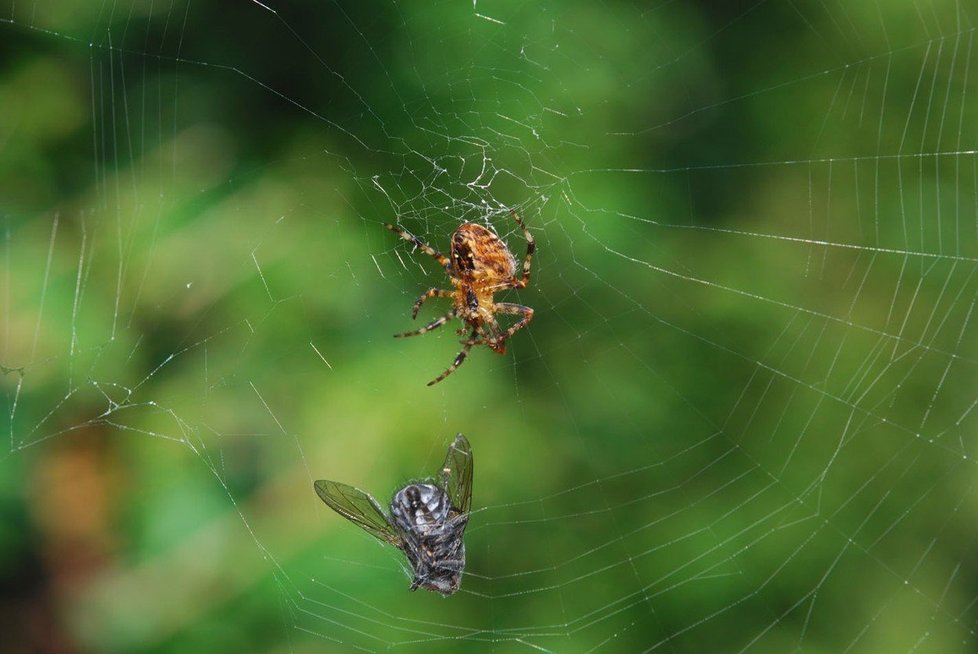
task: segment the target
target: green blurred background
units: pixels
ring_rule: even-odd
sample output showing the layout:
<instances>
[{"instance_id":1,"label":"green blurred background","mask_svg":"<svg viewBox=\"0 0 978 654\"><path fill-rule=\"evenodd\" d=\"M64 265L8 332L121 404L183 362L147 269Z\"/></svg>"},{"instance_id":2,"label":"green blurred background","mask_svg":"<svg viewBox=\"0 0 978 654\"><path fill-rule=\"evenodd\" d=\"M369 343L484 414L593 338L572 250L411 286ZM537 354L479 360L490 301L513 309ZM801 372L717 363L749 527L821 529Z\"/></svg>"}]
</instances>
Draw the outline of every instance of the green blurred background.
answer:
<instances>
[{"instance_id":1,"label":"green blurred background","mask_svg":"<svg viewBox=\"0 0 978 654\"><path fill-rule=\"evenodd\" d=\"M0 626L5 652L659 651L976 652L976 492L978 229L978 52L973 46L978 11L952 0L794 3L392 2L18 2L0 5L0 426L8 445L0 456ZM503 358L478 347L453 377L427 389L460 348L451 328L403 341L416 295L447 282L438 267L381 227L394 220L442 249L461 220L491 224L520 258L526 246L507 209L517 207L539 243L532 285L504 296L537 311ZM409 590L403 559L322 506L311 487L319 477L355 484L385 501L401 483L433 472L459 430L474 444L475 484L464 588L451 599Z\"/></svg>"}]
</instances>

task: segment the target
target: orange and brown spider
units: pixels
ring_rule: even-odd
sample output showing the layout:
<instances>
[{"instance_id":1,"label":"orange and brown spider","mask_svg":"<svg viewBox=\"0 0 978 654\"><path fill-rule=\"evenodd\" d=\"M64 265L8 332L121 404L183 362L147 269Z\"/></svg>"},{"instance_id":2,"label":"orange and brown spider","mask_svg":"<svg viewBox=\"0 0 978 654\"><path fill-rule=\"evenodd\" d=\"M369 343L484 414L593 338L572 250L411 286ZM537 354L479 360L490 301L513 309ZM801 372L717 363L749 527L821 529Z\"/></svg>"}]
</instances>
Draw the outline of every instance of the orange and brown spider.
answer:
<instances>
[{"instance_id":1,"label":"orange and brown spider","mask_svg":"<svg viewBox=\"0 0 978 654\"><path fill-rule=\"evenodd\" d=\"M429 386L439 382L452 373L465 359L472 346L484 344L499 354L505 353L505 341L530 321L534 313L533 309L519 304L494 302L494 293L513 288L525 288L529 282L532 257L535 249L534 239L519 215L511 209L511 214L521 228L528 245L522 268L522 278L516 278L517 265L515 258L500 238L488 229L478 224L466 222L460 225L451 237L450 256L446 257L410 233L391 224L383 225L420 250L436 259L445 269L455 290L430 289L420 296L413 307L412 318L416 318L423 303L433 297L453 299L453 309L420 329L395 335L396 338L420 335L439 327L457 316L471 329L471 333L453 362L441 375L429 382ZM496 320L496 312L521 316L512 326L503 331ZM466 329L462 328L457 333L464 336Z\"/></svg>"}]
</instances>

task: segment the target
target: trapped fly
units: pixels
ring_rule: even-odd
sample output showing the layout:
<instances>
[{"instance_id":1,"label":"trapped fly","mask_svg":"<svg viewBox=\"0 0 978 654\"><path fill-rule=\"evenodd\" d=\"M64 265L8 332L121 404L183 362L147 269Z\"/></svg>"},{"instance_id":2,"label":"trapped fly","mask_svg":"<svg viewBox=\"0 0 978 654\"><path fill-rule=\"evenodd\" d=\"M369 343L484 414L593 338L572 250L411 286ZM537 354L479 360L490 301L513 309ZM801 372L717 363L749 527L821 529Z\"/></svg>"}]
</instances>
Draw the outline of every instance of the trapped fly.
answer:
<instances>
[{"instance_id":1,"label":"trapped fly","mask_svg":"<svg viewBox=\"0 0 978 654\"><path fill-rule=\"evenodd\" d=\"M436 478L406 485L395 493L390 502L390 515L385 514L377 500L369 494L346 484L327 480L315 481L314 486L319 497L331 508L375 537L396 547L404 552L413 570L412 591L420 587L449 596L459 589L465 561L464 532L468 522L472 488L473 466L471 447L464 435L459 433L449 448L443 465Z\"/></svg>"}]
</instances>

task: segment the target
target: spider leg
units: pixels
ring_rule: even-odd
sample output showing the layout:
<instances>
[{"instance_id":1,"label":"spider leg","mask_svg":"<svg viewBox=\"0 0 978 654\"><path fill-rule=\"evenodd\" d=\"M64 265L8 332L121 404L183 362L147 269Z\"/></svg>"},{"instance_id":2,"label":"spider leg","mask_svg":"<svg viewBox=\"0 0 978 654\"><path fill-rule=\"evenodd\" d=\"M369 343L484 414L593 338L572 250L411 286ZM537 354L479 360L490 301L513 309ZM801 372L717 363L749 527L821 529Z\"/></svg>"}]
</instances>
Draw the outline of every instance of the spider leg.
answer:
<instances>
[{"instance_id":1,"label":"spider leg","mask_svg":"<svg viewBox=\"0 0 978 654\"><path fill-rule=\"evenodd\" d=\"M433 380L427 383L429 387L443 380L458 368L459 365L465 360L472 345L468 343L465 343L453 362L446 370ZM469 338L476 336L477 334L476 330L474 330Z\"/></svg>"},{"instance_id":2,"label":"spider leg","mask_svg":"<svg viewBox=\"0 0 978 654\"><path fill-rule=\"evenodd\" d=\"M473 345L486 345L499 354L505 354L505 348L504 339L500 339L500 332L498 323L494 319L490 319L490 321L476 325L473 335L479 337L474 339L470 335L469 339L461 342L464 344Z\"/></svg>"},{"instance_id":3,"label":"spider leg","mask_svg":"<svg viewBox=\"0 0 978 654\"><path fill-rule=\"evenodd\" d=\"M437 328L441 326L457 315L454 309L453 310L428 324L416 330L408 332L396 334L393 336L396 338L410 337L411 336L420 335Z\"/></svg>"},{"instance_id":4,"label":"spider leg","mask_svg":"<svg viewBox=\"0 0 978 654\"><path fill-rule=\"evenodd\" d=\"M517 222L521 228L524 236L527 242L527 249L523 264L523 275L521 279L513 279L513 288L524 288L529 284L532 259L535 249L535 241L531 233L526 226L522 218L516 211L511 209L510 211L512 216Z\"/></svg>"},{"instance_id":5,"label":"spider leg","mask_svg":"<svg viewBox=\"0 0 978 654\"><path fill-rule=\"evenodd\" d=\"M448 268L450 263L447 257L442 254L410 233L391 224L385 222L384 227L397 234L403 239L411 243L417 248L426 254L436 259L443 267Z\"/></svg>"},{"instance_id":6,"label":"spider leg","mask_svg":"<svg viewBox=\"0 0 978 654\"><path fill-rule=\"evenodd\" d=\"M420 309L424 302L429 299L435 297L444 298L454 296L452 291L431 288L419 297L414 306L412 312L412 319L416 319Z\"/></svg>"},{"instance_id":7,"label":"spider leg","mask_svg":"<svg viewBox=\"0 0 978 654\"><path fill-rule=\"evenodd\" d=\"M496 313L501 313L517 315L521 315L523 317L501 334L490 339L470 340L464 343L473 345L485 344L495 351L501 353L505 353L505 341L518 331L527 325L533 317L534 313L533 309L522 305L511 303L497 303L495 306Z\"/></svg>"},{"instance_id":8,"label":"spider leg","mask_svg":"<svg viewBox=\"0 0 978 654\"><path fill-rule=\"evenodd\" d=\"M487 321L476 323L473 327L473 333L465 342L470 342L474 345L482 344L488 341L494 340L494 334L499 334L498 324L490 317ZM479 336L476 340L472 342L472 335Z\"/></svg>"}]
</instances>

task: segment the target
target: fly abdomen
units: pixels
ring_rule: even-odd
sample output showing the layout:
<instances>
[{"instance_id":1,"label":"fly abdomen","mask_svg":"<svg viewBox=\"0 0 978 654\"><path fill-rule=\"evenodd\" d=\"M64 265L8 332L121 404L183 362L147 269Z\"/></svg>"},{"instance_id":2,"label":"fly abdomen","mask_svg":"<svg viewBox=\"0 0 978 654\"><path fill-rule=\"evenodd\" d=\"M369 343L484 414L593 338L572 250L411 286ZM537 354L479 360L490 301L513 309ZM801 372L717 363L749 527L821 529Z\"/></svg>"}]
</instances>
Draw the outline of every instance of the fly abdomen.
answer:
<instances>
[{"instance_id":1,"label":"fly abdomen","mask_svg":"<svg viewBox=\"0 0 978 654\"><path fill-rule=\"evenodd\" d=\"M425 537L442 530L448 518L450 502L444 490L431 484L411 484L396 493L391 503L391 515L399 530L416 538Z\"/></svg>"}]
</instances>

